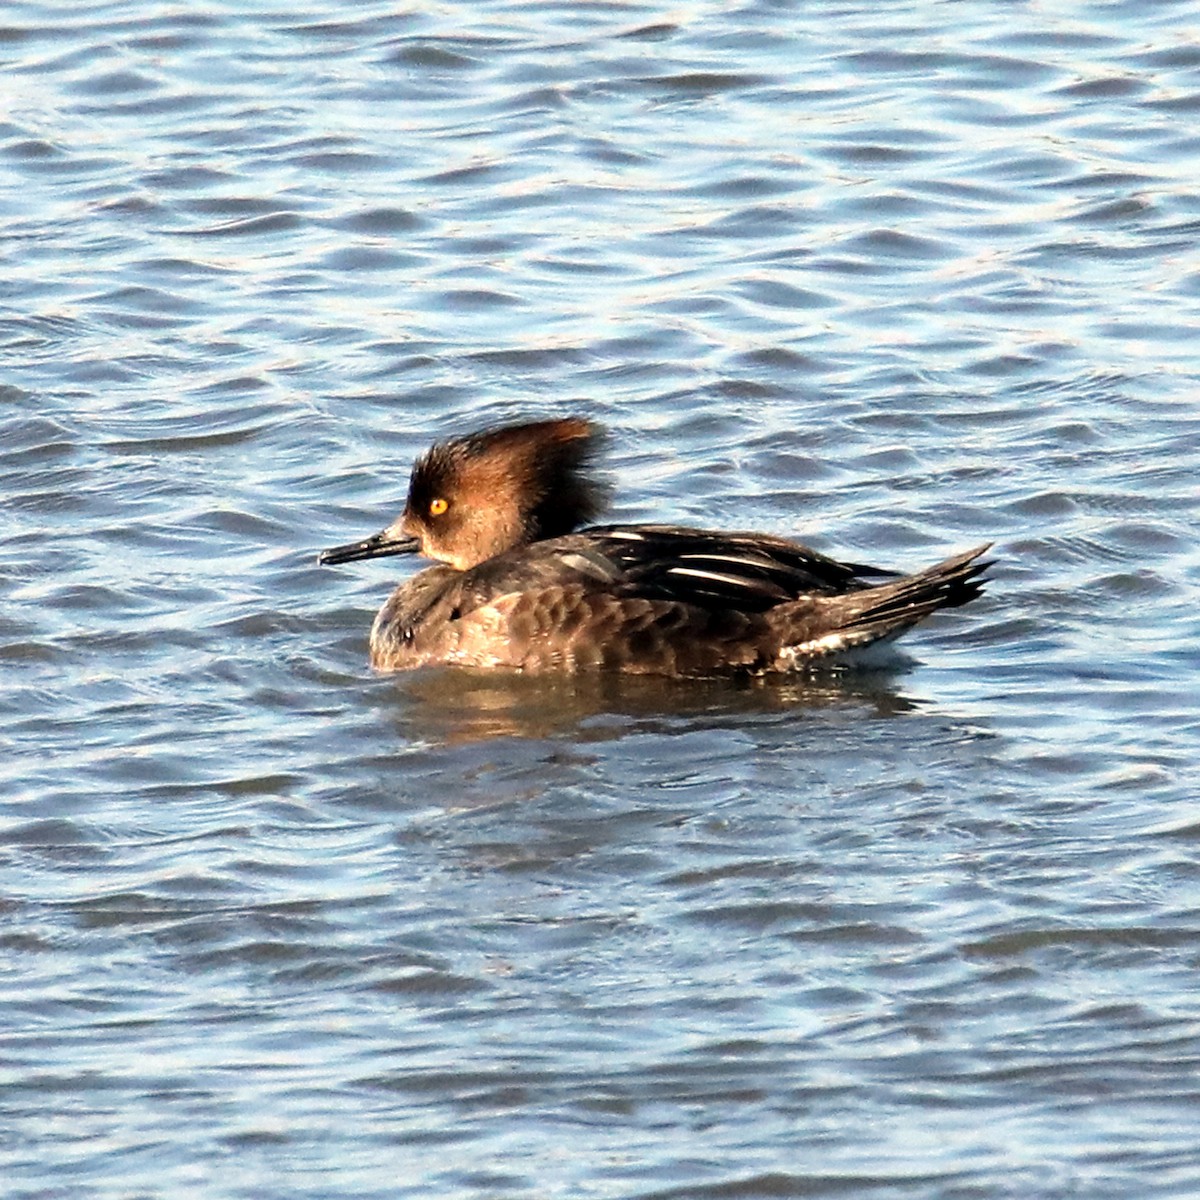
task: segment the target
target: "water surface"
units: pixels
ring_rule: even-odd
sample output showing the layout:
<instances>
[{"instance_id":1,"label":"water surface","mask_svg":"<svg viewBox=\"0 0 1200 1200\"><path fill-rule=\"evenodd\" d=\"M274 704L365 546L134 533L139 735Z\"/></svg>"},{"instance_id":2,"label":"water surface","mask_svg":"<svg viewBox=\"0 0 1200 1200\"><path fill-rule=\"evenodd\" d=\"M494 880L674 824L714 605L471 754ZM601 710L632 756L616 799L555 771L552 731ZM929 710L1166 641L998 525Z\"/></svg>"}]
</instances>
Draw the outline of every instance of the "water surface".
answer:
<instances>
[{"instance_id":1,"label":"water surface","mask_svg":"<svg viewBox=\"0 0 1200 1200\"><path fill-rule=\"evenodd\" d=\"M12 1197L887 1197L1184 1197L1200 1193L1195 1108L1200 1066L1200 849L1197 610L1200 7L1196 3L800 5L494 4L49 5L32 0L0 17L0 799L0 1169ZM617 516L771 530L856 560L910 568L989 539L1001 560L986 598L911 635L906 668L883 675L753 685L510 679L451 672L378 678L364 665L369 621L405 564L318 570L315 550L374 532L399 509L410 459L435 438L495 420L578 411L608 424Z\"/></svg>"}]
</instances>

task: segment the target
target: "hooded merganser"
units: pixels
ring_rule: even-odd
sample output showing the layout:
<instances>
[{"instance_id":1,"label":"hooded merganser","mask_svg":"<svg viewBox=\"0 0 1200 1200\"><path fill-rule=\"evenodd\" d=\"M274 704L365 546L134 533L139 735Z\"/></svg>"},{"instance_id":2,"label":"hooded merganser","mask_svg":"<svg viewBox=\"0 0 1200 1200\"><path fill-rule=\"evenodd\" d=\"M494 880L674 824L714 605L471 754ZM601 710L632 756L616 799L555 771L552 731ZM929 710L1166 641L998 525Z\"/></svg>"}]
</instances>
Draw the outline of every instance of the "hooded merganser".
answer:
<instances>
[{"instance_id":1,"label":"hooded merganser","mask_svg":"<svg viewBox=\"0 0 1200 1200\"><path fill-rule=\"evenodd\" d=\"M368 540L324 550L317 559L322 565L413 552L440 560L395 590L374 620L369 659L378 670L399 670L434 664L566 672L599 669L680 677L787 672L835 663L846 653L899 635L937 609L960 606L981 594L984 545L909 576L834 560L795 542L763 534L721 532L654 524L583 526L603 509L607 491L588 473L602 432L585 418L567 418L505 425L437 444L413 465L405 511L393 524Z\"/></svg>"}]
</instances>

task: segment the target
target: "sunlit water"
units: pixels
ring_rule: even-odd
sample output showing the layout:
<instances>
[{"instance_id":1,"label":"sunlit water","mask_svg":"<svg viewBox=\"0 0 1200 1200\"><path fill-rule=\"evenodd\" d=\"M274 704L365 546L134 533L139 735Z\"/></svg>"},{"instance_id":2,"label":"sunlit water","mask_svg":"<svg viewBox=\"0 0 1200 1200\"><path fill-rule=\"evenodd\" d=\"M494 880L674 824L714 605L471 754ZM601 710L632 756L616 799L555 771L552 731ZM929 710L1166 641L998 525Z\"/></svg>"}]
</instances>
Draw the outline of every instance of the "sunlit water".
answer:
<instances>
[{"instance_id":1,"label":"sunlit water","mask_svg":"<svg viewBox=\"0 0 1200 1200\"><path fill-rule=\"evenodd\" d=\"M1159 1197L1200 1195L1200 828L1197 509L1200 492L1200 4L804 4L441 4L423 11L338 0L307 11L288 4L7 3L0 14L0 943L0 1174L11 1197ZM318 570L315 550L374 532L399 509L410 458L434 438L500 418L571 411L609 424L617 516L774 530L853 559L911 568L989 539L1001 560L986 598L909 636L907 668L885 675L753 685L508 679L448 672L384 679L365 668L366 629L405 563Z\"/></svg>"}]
</instances>

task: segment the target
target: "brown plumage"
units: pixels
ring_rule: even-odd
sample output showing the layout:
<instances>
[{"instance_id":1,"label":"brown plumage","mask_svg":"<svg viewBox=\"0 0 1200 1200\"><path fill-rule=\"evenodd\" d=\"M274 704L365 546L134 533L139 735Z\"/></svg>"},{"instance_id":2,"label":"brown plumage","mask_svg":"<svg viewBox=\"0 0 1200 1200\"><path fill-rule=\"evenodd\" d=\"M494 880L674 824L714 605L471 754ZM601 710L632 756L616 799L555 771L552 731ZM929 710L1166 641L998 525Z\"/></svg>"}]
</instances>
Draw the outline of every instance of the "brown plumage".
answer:
<instances>
[{"instance_id":1,"label":"brown plumage","mask_svg":"<svg viewBox=\"0 0 1200 1200\"><path fill-rule=\"evenodd\" d=\"M606 491L588 474L601 432L581 417L504 426L437 445L414 464L406 507L398 521L372 539L322 552L324 564L418 551L441 560L397 589L380 610L371 633L371 664L386 671L440 663L540 671L612 670L689 677L726 673L762 674L800 670L837 662L868 645L894 638L938 609L964 605L982 590L985 545L908 576L836 561L789 540L753 533L731 533L658 525L580 526L602 511Z\"/></svg>"}]
</instances>

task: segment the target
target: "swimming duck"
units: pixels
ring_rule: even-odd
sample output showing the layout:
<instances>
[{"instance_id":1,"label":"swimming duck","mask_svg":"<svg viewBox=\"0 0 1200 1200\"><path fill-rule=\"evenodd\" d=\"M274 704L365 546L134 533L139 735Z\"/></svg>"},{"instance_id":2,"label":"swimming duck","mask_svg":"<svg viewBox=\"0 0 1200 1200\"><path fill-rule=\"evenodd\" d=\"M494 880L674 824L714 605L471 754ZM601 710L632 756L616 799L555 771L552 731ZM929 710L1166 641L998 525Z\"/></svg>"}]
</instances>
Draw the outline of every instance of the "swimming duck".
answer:
<instances>
[{"instance_id":1,"label":"swimming duck","mask_svg":"<svg viewBox=\"0 0 1200 1200\"><path fill-rule=\"evenodd\" d=\"M438 561L396 588L377 615L370 636L370 664L389 672L436 664L542 672L614 671L680 677L775 674L838 666L867 646L895 638L934 612L966 604L982 592L985 544L908 576L833 559L796 542L762 533L726 532L662 524L589 525L603 510L608 494L591 471L603 432L593 422L575 416L503 425L442 442L418 459L412 470L405 510L395 522L372 538L322 551L317 561L327 565L415 552Z\"/></svg>"}]
</instances>

